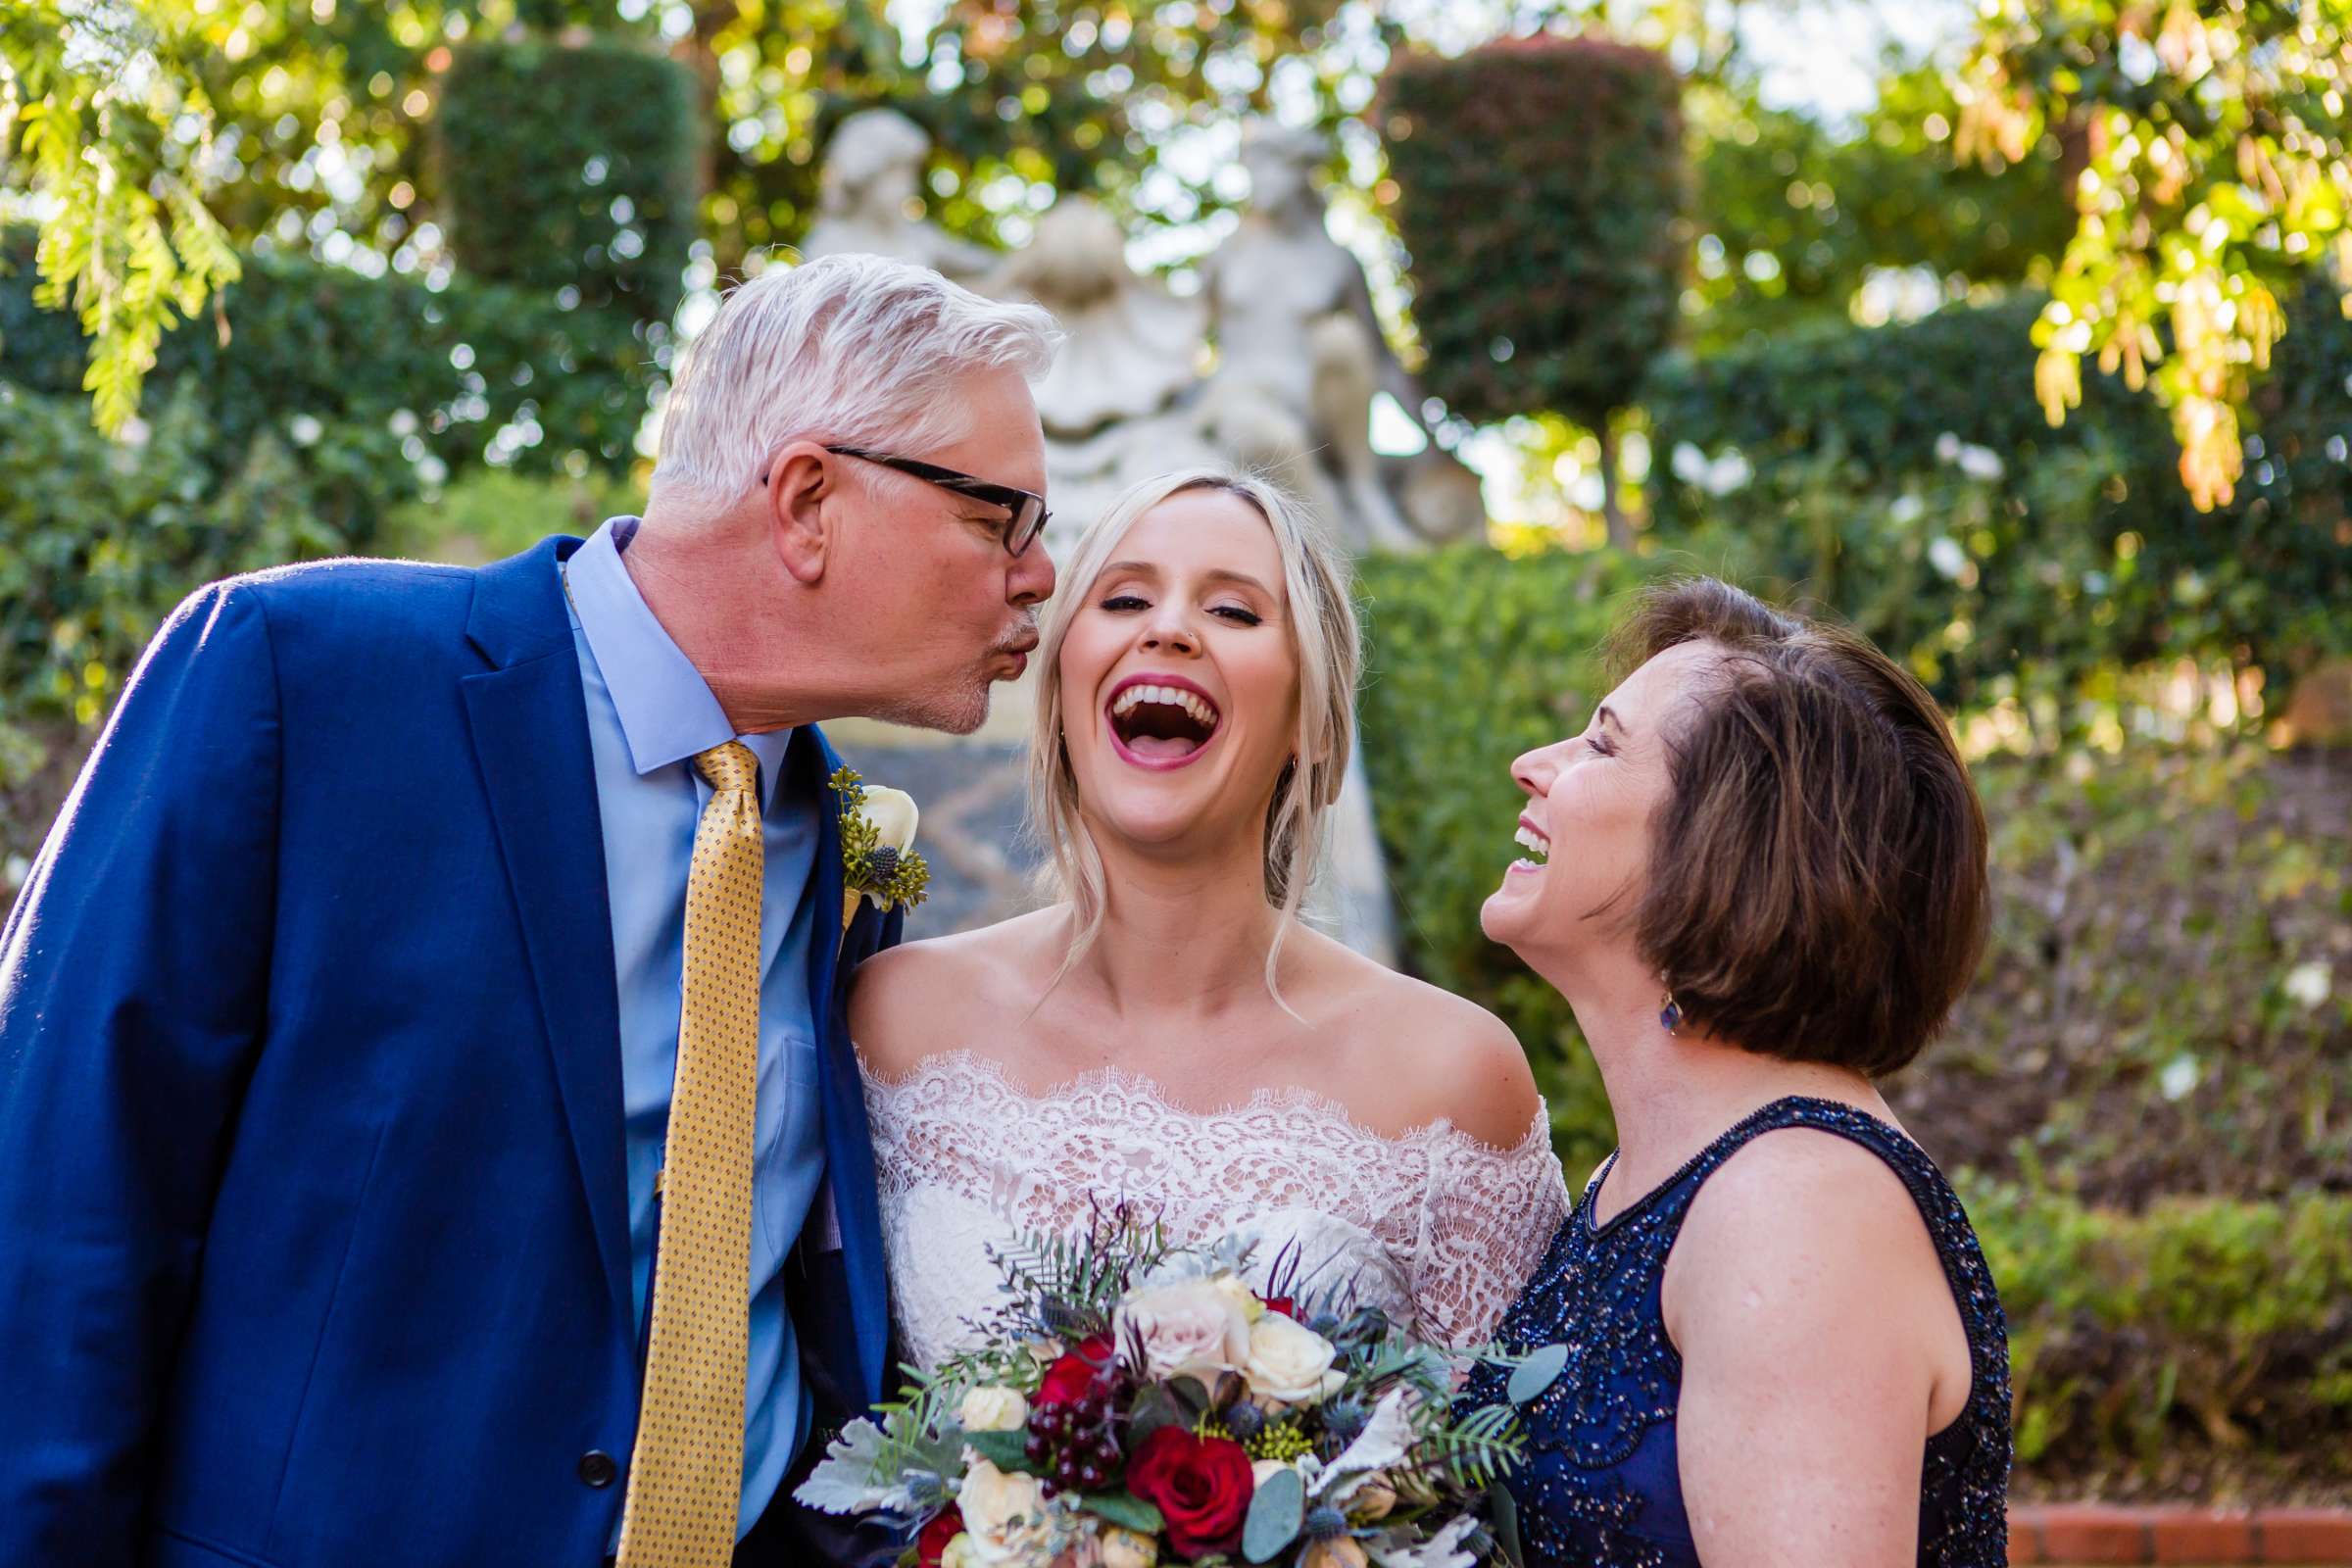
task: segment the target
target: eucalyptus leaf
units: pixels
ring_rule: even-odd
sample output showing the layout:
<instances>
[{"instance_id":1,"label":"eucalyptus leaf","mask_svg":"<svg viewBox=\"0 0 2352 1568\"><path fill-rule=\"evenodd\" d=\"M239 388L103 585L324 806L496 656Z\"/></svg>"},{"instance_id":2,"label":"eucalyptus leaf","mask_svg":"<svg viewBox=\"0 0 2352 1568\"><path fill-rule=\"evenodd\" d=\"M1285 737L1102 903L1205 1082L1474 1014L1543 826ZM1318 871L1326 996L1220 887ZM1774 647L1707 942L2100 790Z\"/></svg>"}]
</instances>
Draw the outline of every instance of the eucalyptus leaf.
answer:
<instances>
[{"instance_id":1,"label":"eucalyptus leaf","mask_svg":"<svg viewBox=\"0 0 2352 1568\"><path fill-rule=\"evenodd\" d=\"M1156 1505L1122 1491L1084 1495L1078 1505L1116 1526L1155 1539L1165 1528L1165 1519Z\"/></svg>"},{"instance_id":2,"label":"eucalyptus leaf","mask_svg":"<svg viewBox=\"0 0 2352 1568\"><path fill-rule=\"evenodd\" d=\"M1296 1470L1286 1467L1270 1474L1254 1493L1244 1526L1243 1553L1250 1563L1266 1563L1296 1540L1303 1526L1305 1507L1305 1486Z\"/></svg>"},{"instance_id":3,"label":"eucalyptus leaf","mask_svg":"<svg viewBox=\"0 0 2352 1568\"><path fill-rule=\"evenodd\" d=\"M967 1446L1001 1470L1013 1471L1029 1471L1033 1468L1024 1451L1028 1434L1025 1428L1007 1431L966 1432L962 1440Z\"/></svg>"},{"instance_id":4,"label":"eucalyptus leaf","mask_svg":"<svg viewBox=\"0 0 2352 1568\"><path fill-rule=\"evenodd\" d=\"M1196 1420L1213 1407L1211 1392L1198 1378L1180 1377L1169 1381L1165 1386L1188 1424Z\"/></svg>"},{"instance_id":5,"label":"eucalyptus leaf","mask_svg":"<svg viewBox=\"0 0 2352 1568\"><path fill-rule=\"evenodd\" d=\"M1529 1354L1514 1370L1507 1385L1507 1397L1515 1404L1524 1405L1533 1401L1548 1390L1566 1368L1568 1352L1565 1344L1553 1343L1542 1347Z\"/></svg>"},{"instance_id":6,"label":"eucalyptus leaf","mask_svg":"<svg viewBox=\"0 0 2352 1568\"><path fill-rule=\"evenodd\" d=\"M1189 1425L1169 1396L1159 1386L1147 1386L1131 1406L1127 1424L1126 1445L1131 1453L1154 1432L1163 1427Z\"/></svg>"},{"instance_id":7,"label":"eucalyptus leaf","mask_svg":"<svg viewBox=\"0 0 2352 1568\"><path fill-rule=\"evenodd\" d=\"M1497 1485L1489 1490L1487 1496L1490 1512L1490 1523L1498 1546L1511 1568L1525 1568L1524 1550L1519 1534L1516 1502L1506 1487Z\"/></svg>"}]
</instances>

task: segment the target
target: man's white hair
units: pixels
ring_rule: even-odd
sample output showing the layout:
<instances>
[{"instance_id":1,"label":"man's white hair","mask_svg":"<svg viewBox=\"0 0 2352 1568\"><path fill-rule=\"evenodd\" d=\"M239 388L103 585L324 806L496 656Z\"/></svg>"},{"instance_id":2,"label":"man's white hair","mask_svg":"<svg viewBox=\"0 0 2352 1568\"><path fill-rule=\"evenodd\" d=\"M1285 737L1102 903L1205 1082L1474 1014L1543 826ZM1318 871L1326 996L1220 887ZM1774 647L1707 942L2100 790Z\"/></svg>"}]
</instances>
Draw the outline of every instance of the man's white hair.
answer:
<instances>
[{"instance_id":1,"label":"man's white hair","mask_svg":"<svg viewBox=\"0 0 2352 1568\"><path fill-rule=\"evenodd\" d=\"M1033 382L1049 368L1059 338L1051 315L1037 306L992 302L922 267L873 255L839 254L797 266L774 266L736 288L691 346L663 410L654 493L711 509L731 504L758 483L777 450L793 439L891 448L916 456L961 439L970 429L968 412L953 386L970 373L1011 368Z\"/></svg>"}]
</instances>

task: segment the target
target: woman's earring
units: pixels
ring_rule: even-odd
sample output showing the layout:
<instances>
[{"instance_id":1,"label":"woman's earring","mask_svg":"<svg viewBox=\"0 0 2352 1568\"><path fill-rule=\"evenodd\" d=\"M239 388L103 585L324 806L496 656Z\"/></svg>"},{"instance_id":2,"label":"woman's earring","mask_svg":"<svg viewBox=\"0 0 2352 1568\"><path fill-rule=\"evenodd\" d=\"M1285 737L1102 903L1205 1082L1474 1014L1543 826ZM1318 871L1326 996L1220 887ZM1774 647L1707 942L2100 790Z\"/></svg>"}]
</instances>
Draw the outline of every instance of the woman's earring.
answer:
<instances>
[{"instance_id":1,"label":"woman's earring","mask_svg":"<svg viewBox=\"0 0 2352 1568\"><path fill-rule=\"evenodd\" d=\"M1664 1030L1671 1036L1675 1035L1684 1015L1682 1008L1669 988L1663 995L1659 1021Z\"/></svg>"}]
</instances>

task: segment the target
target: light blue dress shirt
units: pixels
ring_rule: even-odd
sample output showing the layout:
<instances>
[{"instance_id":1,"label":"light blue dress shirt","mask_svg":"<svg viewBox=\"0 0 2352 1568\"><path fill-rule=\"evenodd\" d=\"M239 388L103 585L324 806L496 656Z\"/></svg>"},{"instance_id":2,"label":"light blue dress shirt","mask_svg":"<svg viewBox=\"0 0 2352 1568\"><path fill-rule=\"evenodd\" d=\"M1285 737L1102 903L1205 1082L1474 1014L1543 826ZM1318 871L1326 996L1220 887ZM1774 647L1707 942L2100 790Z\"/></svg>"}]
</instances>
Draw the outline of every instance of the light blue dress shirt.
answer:
<instances>
[{"instance_id":1,"label":"light blue dress shirt","mask_svg":"<svg viewBox=\"0 0 2352 1568\"><path fill-rule=\"evenodd\" d=\"M685 894L694 839L710 788L691 763L696 753L738 739L758 757L765 838L744 1469L738 1537L749 1531L768 1504L803 1440L808 1413L781 1272L824 1175L815 1032L809 1013L808 963L815 917L810 896L820 803L776 788L793 732L737 735L710 688L646 605L621 560L636 518L609 519L567 562L567 595L584 690L601 817L616 969L633 1286L641 1337L650 1295L656 1230L655 1178L662 1165L680 1026Z\"/></svg>"}]
</instances>

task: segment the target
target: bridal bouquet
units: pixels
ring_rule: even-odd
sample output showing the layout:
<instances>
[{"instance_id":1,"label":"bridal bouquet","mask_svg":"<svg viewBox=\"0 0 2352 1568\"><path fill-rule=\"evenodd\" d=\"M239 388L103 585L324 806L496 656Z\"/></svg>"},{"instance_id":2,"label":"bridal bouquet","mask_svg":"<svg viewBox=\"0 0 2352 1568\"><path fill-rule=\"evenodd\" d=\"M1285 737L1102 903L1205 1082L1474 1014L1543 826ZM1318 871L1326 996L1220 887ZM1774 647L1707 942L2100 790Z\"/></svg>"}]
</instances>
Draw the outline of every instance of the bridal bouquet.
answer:
<instances>
[{"instance_id":1,"label":"bridal bouquet","mask_svg":"<svg viewBox=\"0 0 2352 1568\"><path fill-rule=\"evenodd\" d=\"M1243 1281L1248 1247L1238 1241L1182 1249L1124 1210L1099 1218L1086 1236L1027 1238L994 1256L1007 1300L975 1323L980 1348L911 1383L899 1400L847 1427L796 1495L807 1505L838 1513L890 1513L914 1531L901 1563L928 1568L1152 1568L1156 1563L1283 1564L1289 1568L1459 1568L1517 1555L1501 1478L1521 1457L1515 1409L1494 1404L1457 1415L1449 1406L1453 1365L1472 1356L1414 1342L1375 1307L1354 1305L1346 1284L1318 1294L1299 1289L1296 1254L1286 1251L1270 1270L1276 1293L1261 1295ZM1532 1398L1548 1368L1526 1362L1514 1379L1513 1399ZM1490 1523L1480 1516L1489 1494L1499 1505Z\"/></svg>"}]
</instances>

